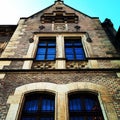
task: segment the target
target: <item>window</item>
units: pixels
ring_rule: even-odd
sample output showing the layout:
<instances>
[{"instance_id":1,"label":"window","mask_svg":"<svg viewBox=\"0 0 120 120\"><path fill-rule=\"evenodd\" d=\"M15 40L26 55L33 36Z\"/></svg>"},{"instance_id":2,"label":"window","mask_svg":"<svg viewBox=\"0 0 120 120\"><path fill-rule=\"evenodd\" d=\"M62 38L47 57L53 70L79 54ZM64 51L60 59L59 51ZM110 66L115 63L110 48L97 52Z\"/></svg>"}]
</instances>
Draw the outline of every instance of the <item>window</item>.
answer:
<instances>
[{"instance_id":1,"label":"window","mask_svg":"<svg viewBox=\"0 0 120 120\"><path fill-rule=\"evenodd\" d=\"M55 99L54 95L42 93L32 93L25 96L25 101L23 107L21 118L20 120L54 120L55 103Z\"/></svg>"},{"instance_id":2,"label":"window","mask_svg":"<svg viewBox=\"0 0 120 120\"><path fill-rule=\"evenodd\" d=\"M82 44L80 37L79 39L72 38L74 39L68 38L66 38L65 41L65 51L66 59L69 60L85 60L85 56Z\"/></svg>"},{"instance_id":3,"label":"window","mask_svg":"<svg viewBox=\"0 0 120 120\"><path fill-rule=\"evenodd\" d=\"M42 38L44 39L40 39L39 42L36 56L36 60L55 60L56 54L56 43L54 38Z\"/></svg>"},{"instance_id":4,"label":"window","mask_svg":"<svg viewBox=\"0 0 120 120\"><path fill-rule=\"evenodd\" d=\"M43 36L39 36L38 43L35 58L33 63L32 66L33 69L79 69L88 68L88 63L85 54L84 49L82 43L82 41L85 45L85 43L82 39L81 35L77 36L62 34L51 34L51 36L47 37L46 38L46 34L44 35L43 33ZM56 29L62 29L61 27L57 26L57 23L56 25ZM32 50L35 50L36 48L35 49ZM76 62L73 62L74 61Z\"/></svg>"},{"instance_id":5,"label":"window","mask_svg":"<svg viewBox=\"0 0 120 120\"><path fill-rule=\"evenodd\" d=\"M104 120L102 114L101 110L97 97L97 95L89 93L83 92L85 93L76 93L69 95L69 120Z\"/></svg>"}]
</instances>

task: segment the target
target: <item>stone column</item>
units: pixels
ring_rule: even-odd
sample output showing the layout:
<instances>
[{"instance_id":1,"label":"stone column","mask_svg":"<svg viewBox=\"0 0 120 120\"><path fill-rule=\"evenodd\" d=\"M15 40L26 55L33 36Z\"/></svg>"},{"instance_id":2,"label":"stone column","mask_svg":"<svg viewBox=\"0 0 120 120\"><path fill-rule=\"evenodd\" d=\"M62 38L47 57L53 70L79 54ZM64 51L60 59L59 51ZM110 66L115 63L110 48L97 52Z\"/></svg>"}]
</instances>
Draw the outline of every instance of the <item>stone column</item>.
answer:
<instances>
[{"instance_id":1,"label":"stone column","mask_svg":"<svg viewBox=\"0 0 120 120\"><path fill-rule=\"evenodd\" d=\"M39 40L37 36L34 36L34 42L32 43L30 43L28 51L26 56L23 57L25 58L34 58L37 48L37 47ZM33 61L31 60L27 60L25 61L24 62L22 70L23 69L31 69L31 68Z\"/></svg>"},{"instance_id":2,"label":"stone column","mask_svg":"<svg viewBox=\"0 0 120 120\"><path fill-rule=\"evenodd\" d=\"M64 43L64 36L60 35L57 35L56 40L56 59L57 57L56 64L56 69L65 69L66 67L65 62L66 64L65 58L64 60L65 56Z\"/></svg>"}]
</instances>

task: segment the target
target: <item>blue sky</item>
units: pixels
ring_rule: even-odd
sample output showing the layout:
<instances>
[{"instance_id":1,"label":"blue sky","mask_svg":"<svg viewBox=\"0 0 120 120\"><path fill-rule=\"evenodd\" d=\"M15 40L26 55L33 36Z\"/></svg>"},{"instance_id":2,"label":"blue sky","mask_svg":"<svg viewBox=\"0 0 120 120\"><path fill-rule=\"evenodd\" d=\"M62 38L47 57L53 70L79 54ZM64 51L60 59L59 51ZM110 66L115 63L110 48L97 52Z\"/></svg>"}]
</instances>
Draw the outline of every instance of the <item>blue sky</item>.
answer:
<instances>
[{"instance_id":1,"label":"blue sky","mask_svg":"<svg viewBox=\"0 0 120 120\"><path fill-rule=\"evenodd\" d=\"M118 30L118 29L120 25L120 0L64 0L64 3L86 14L92 17L99 17L102 23L106 18L112 19L111 20L113 23L116 30ZM17 24L21 16L22 17L26 17L30 16L35 13L53 4L55 0L1 0L0 5L0 24Z\"/></svg>"}]
</instances>

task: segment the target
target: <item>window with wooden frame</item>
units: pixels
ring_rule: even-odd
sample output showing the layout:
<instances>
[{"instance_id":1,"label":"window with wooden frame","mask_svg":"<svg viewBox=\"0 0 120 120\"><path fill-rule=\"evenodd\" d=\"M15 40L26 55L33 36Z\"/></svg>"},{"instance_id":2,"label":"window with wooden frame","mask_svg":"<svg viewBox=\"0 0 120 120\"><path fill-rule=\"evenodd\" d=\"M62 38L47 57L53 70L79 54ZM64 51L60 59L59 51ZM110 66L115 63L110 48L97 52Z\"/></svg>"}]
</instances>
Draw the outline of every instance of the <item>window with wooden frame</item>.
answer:
<instances>
[{"instance_id":1,"label":"window with wooden frame","mask_svg":"<svg viewBox=\"0 0 120 120\"><path fill-rule=\"evenodd\" d=\"M54 119L55 109L55 96L52 94L47 93L43 93L35 92L37 93L32 93L25 95L25 100L23 106L22 112L20 120L54 120L55 118Z\"/></svg>"},{"instance_id":2,"label":"window with wooden frame","mask_svg":"<svg viewBox=\"0 0 120 120\"><path fill-rule=\"evenodd\" d=\"M67 60L85 60L85 55L81 40L81 38L65 38L65 55Z\"/></svg>"},{"instance_id":3,"label":"window with wooden frame","mask_svg":"<svg viewBox=\"0 0 120 120\"><path fill-rule=\"evenodd\" d=\"M98 99L98 96L94 94L85 92L77 92L79 93L74 93L69 95L69 120L104 120L100 106Z\"/></svg>"},{"instance_id":4,"label":"window with wooden frame","mask_svg":"<svg viewBox=\"0 0 120 120\"><path fill-rule=\"evenodd\" d=\"M52 37L53 38L49 37L51 38L45 37L44 38L40 38L38 45L38 47L36 55L36 60L38 61L47 60L51 61L49 60L55 60L56 56L56 38Z\"/></svg>"}]
</instances>

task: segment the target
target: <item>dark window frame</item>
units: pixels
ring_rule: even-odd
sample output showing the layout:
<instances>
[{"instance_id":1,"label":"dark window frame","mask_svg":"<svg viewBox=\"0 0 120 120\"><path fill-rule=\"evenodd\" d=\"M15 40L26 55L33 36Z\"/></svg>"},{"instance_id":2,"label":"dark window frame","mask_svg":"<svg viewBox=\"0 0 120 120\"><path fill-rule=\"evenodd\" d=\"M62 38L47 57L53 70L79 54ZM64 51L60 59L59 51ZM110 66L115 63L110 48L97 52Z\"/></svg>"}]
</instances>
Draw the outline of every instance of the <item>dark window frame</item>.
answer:
<instances>
[{"instance_id":1,"label":"dark window frame","mask_svg":"<svg viewBox=\"0 0 120 120\"><path fill-rule=\"evenodd\" d=\"M81 39L83 38L79 37L65 37L64 40L65 45L64 43L65 51L65 56L66 60L71 61L82 61L86 60L85 52L82 44L82 40ZM71 49L70 48L73 50L73 54L72 53L68 54L66 52L67 48ZM83 54L77 54L75 51L76 48L82 51L81 53ZM76 56L78 55L82 55L84 57L80 59L79 60ZM73 59L68 58L67 55L72 55L74 56ZM67 42L71 43L72 45L71 46L67 45L66 46ZM75 45L75 42L79 42L81 44L79 45Z\"/></svg>"},{"instance_id":2,"label":"dark window frame","mask_svg":"<svg viewBox=\"0 0 120 120\"><path fill-rule=\"evenodd\" d=\"M49 120L54 120L55 118L55 95L51 93L47 92L43 93L45 92L34 92L32 93L26 94L24 97L24 101L23 106L21 111L22 111L20 116L20 120L26 120L34 118L33 120L43 120L40 118L49 118ZM29 108L27 105L27 103L31 101L35 101L33 100L38 100L37 108L38 106L37 110L30 110L29 112ZM50 103L49 103L53 108L49 108L52 110L43 110L42 107L43 107L42 104L45 99L48 100L49 100ZM43 103L46 105L48 104L48 103ZM26 109L26 105L28 107L27 110ZM52 106L53 104L54 101L54 106ZM28 105L30 106L32 104ZM44 106L46 107L48 106Z\"/></svg>"},{"instance_id":3,"label":"dark window frame","mask_svg":"<svg viewBox=\"0 0 120 120\"><path fill-rule=\"evenodd\" d=\"M40 36L38 45L35 57L35 60L33 61L55 61L56 57L56 37L41 37ZM45 49L45 53L44 54L39 54L38 51L40 49ZM50 49L55 49L55 54L53 54L48 53ZM53 46L49 46L50 41L51 42L54 42L55 45ZM52 56L53 55L54 57L54 59L48 59L49 54L50 55ZM40 57L44 56L44 59L42 59L36 58L40 55L42 56ZM46 47L45 45L39 45L41 42L45 42L46 43Z\"/></svg>"},{"instance_id":4,"label":"dark window frame","mask_svg":"<svg viewBox=\"0 0 120 120\"><path fill-rule=\"evenodd\" d=\"M69 120L75 120L73 119L78 120L104 120L104 119L100 105L98 98L98 95L90 92L91 93L84 91L86 92L78 92L70 93L68 96L68 102L69 108L68 106L69 116ZM87 109L86 106L87 106L85 102L86 99L90 99L94 101L95 103L96 101L95 106L92 110L85 110ZM77 109L75 110L70 110L71 108L69 107L71 107L70 105L71 103L70 103L72 100L73 103L72 102L72 108L73 106L73 104L74 102L74 105L76 104L78 106L77 102L74 101L80 99L81 103L81 107L78 111L78 108L73 108L72 109Z\"/></svg>"}]
</instances>

